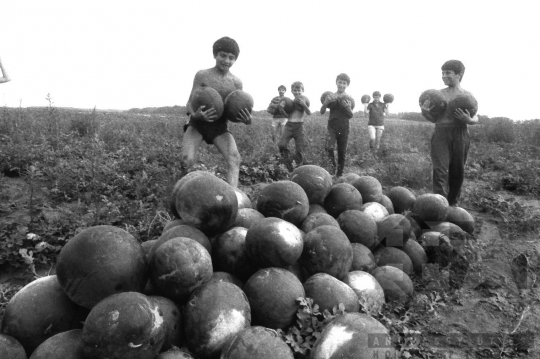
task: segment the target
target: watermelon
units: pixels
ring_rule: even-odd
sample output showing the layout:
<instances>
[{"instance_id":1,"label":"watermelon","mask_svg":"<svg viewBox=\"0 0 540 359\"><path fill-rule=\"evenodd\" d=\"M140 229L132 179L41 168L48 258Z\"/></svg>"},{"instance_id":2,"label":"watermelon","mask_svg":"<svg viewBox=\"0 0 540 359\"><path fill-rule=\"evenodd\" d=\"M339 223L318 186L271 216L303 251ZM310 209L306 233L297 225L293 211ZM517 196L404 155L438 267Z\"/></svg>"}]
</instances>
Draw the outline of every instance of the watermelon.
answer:
<instances>
[{"instance_id":1,"label":"watermelon","mask_svg":"<svg viewBox=\"0 0 540 359\"><path fill-rule=\"evenodd\" d=\"M309 205L308 216L315 213L326 213L327 215L327 212L322 205L315 204L311 204Z\"/></svg>"},{"instance_id":2,"label":"watermelon","mask_svg":"<svg viewBox=\"0 0 540 359\"><path fill-rule=\"evenodd\" d=\"M344 305L346 312L357 312L359 308L358 298L355 292L345 283L326 273L317 273L309 278L304 284L305 293L307 298L312 298L314 303L318 305L321 312L328 310L331 314L333 308L338 306L340 303Z\"/></svg>"},{"instance_id":3,"label":"watermelon","mask_svg":"<svg viewBox=\"0 0 540 359\"><path fill-rule=\"evenodd\" d=\"M417 197L412 209L415 214L417 214L420 219L428 225L433 225L444 220L445 219L449 209L449 205L447 199L441 195L437 194L423 194Z\"/></svg>"},{"instance_id":4,"label":"watermelon","mask_svg":"<svg viewBox=\"0 0 540 359\"><path fill-rule=\"evenodd\" d=\"M102 300L92 308L84 324L82 335L84 358L89 359L112 358L124 359L153 359L159 352L165 339L165 324L163 316L157 304L150 298L140 293L132 292L125 292L112 295Z\"/></svg>"},{"instance_id":5,"label":"watermelon","mask_svg":"<svg viewBox=\"0 0 540 359\"><path fill-rule=\"evenodd\" d=\"M335 183L347 183L352 185L352 183L356 180L361 177L361 176L355 173L350 172L350 173L345 174L337 179Z\"/></svg>"},{"instance_id":6,"label":"watermelon","mask_svg":"<svg viewBox=\"0 0 540 359\"><path fill-rule=\"evenodd\" d=\"M283 107L284 112L288 115L292 114L295 108L295 104L293 100L287 97L284 97L281 101L279 105L279 106Z\"/></svg>"},{"instance_id":7,"label":"watermelon","mask_svg":"<svg viewBox=\"0 0 540 359\"><path fill-rule=\"evenodd\" d=\"M340 227L336 219L330 215L326 213L315 213L308 216L302 223L300 229L306 233L308 233L315 228L324 225L331 225L337 228L341 228Z\"/></svg>"},{"instance_id":8,"label":"watermelon","mask_svg":"<svg viewBox=\"0 0 540 359\"><path fill-rule=\"evenodd\" d=\"M248 208L252 208L252 203L250 199L245 192L237 188L233 187L236 194L237 195L238 209Z\"/></svg>"},{"instance_id":9,"label":"watermelon","mask_svg":"<svg viewBox=\"0 0 540 359\"><path fill-rule=\"evenodd\" d=\"M472 94L468 93L464 93L457 96L453 99L448 102L448 107L449 113L453 115L455 110L459 108L464 111L468 111L471 117L475 116L478 110L478 103Z\"/></svg>"},{"instance_id":10,"label":"watermelon","mask_svg":"<svg viewBox=\"0 0 540 359\"><path fill-rule=\"evenodd\" d=\"M372 274L382 287L387 301L404 301L409 299L413 295L414 291L413 283L408 275L398 268L393 266L381 266L372 271Z\"/></svg>"},{"instance_id":11,"label":"watermelon","mask_svg":"<svg viewBox=\"0 0 540 359\"><path fill-rule=\"evenodd\" d=\"M391 94L385 94L383 97L383 102L386 103L393 103L394 100L394 96Z\"/></svg>"},{"instance_id":12,"label":"watermelon","mask_svg":"<svg viewBox=\"0 0 540 359\"><path fill-rule=\"evenodd\" d=\"M399 249L392 247L380 247L372 253L376 263L378 267L387 266L392 266L397 268L401 270L405 273L409 275L413 274L413 265L412 261L408 255L403 251Z\"/></svg>"},{"instance_id":13,"label":"watermelon","mask_svg":"<svg viewBox=\"0 0 540 359\"><path fill-rule=\"evenodd\" d=\"M238 227L234 227L217 237L214 243L214 250L212 256L214 270L227 272L237 276L240 280L245 281L258 270L258 266L251 259L248 254L245 243L246 237L248 231L246 228Z\"/></svg>"},{"instance_id":14,"label":"watermelon","mask_svg":"<svg viewBox=\"0 0 540 359\"><path fill-rule=\"evenodd\" d=\"M343 278L351 268L353 256L352 247L350 242L344 232L340 229L333 226L324 225L314 229L305 235L304 242L304 249L300 259L300 263L307 271L311 275L318 273L327 273L339 279Z\"/></svg>"},{"instance_id":15,"label":"watermelon","mask_svg":"<svg viewBox=\"0 0 540 359\"><path fill-rule=\"evenodd\" d=\"M266 268L258 271L245 283L244 290L250 303L253 325L260 325L272 329L286 329L294 322L299 305L295 300L300 297L305 297L305 292L301 282L294 274L287 270L279 268Z\"/></svg>"},{"instance_id":16,"label":"watermelon","mask_svg":"<svg viewBox=\"0 0 540 359\"><path fill-rule=\"evenodd\" d=\"M375 277L368 273L363 271L351 271L344 277L343 282L353 289L364 309L370 313L375 314L382 309L382 307L385 302L385 298L383 289Z\"/></svg>"},{"instance_id":17,"label":"watermelon","mask_svg":"<svg viewBox=\"0 0 540 359\"><path fill-rule=\"evenodd\" d=\"M262 189L257 200L257 210L266 217L276 217L287 221L297 226L306 218L309 210L309 200L303 188L295 182L285 180L271 183Z\"/></svg>"},{"instance_id":18,"label":"watermelon","mask_svg":"<svg viewBox=\"0 0 540 359\"><path fill-rule=\"evenodd\" d=\"M427 256L425 251L423 248L416 240L411 239L405 243L402 249L409 257L412 262L414 273L420 276L422 275L423 269L427 262Z\"/></svg>"},{"instance_id":19,"label":"watermelon","mask_svg":"<svg viewBox=\"0 0 540 359\"><path fill-rule=\"evenodd\" d=\"M388 211L384 206L379 203L375 202L367 202L369 203L365 203L360 207L360 211L364 212L366 214L370 215L376 221L374 222L378 222L382 220L389 215Z\"/></svg>"},{"instance_id":20,"label":"watermelon","mask_svg":"<svg viewBox=\"0 0 540 359\"><path fill-rule=\"evenodd\" d=\"M226 282L212 281L200 287L192 293L185 308L183 324L185 329L185 335L187 347L196 357L205 358L217 358L228 341L232 340L237 334L251 325L251 318L250 305L244 292L236 285Z\"/></svg>"},{"instance_id":21,"label":"watermelon","mask_svg":"<svg viewBox=\"0 0 540 359\"><path fill-rule=\"evenodd\" d=\"M357 313L346 313L337 317L325 327L320 336L315 342L310 355L310 359L362 359L385 358L397 358L401 356L393 347L386 344L392 340L391 336L385 326L369 315Z\"/></svg>"},{"instance_id":22,"label":"watermelon","mask_svg":"<svg viewBox=\"0 0 540 359\"><path fill-rule=\"evenodd\" d=\"M382 187L379 181L375 178L371 176L361 176L356 180L352 184L360 193L362 197L363 203L372 202L380 202L383 194L382 191Z\"/></svg>"},{"instance_id":23,"label":"watermelon","mask_svg":"<svg viewBox=\"0 0 540 359\"><path fill-rule=\"evenodd\" d=\"M180 225L163 232L162 234L156 241L148 253L148 263L152 263L154 254L156 249L164 243L171 239L180 237L189 238L194 240L200 244L210 253L212 252L210 241L206 235L201 231L193 226L187 225Z\"/></svg>"},{"instance_id":24,"label":"watermelon","mask_svg":"<svg viewBox=\"0 0 540 359\"><path fill-rule=\"evenodd\" d=\"M260 221L251 227L247 232L245 239L245 247L249 257L262 268L271 267L278 267L283 268L294 263L299 259L303 249L304 243L301 233L298 228L289 222L275 217L269 217Z\"/></svg>"},{"instance_id":25,"label":"watermelon","mask_svg":"<svg viewBox=\"0 0 540 359\"><path fill-rule=\"evenodd\" d=\"M400 214L392 214L387 216L377 223L378 233L378 239L380 244L387 247L402 247L404 243L406 243L411 235L412 231L410 223L406 217Z\"/></svg>"},{"instance_id":26,"label":"watermelon","mask_svg":"<svg viewBox=\"0 0 540 359\"><path fill-rule=\"evenodd\" d=\"M242 90L235 90L230 93L224 100L224 115L229 121L234 122L241 122L237 119L242 110L247 109L250 115L253 109L254 103L253 97L248 93Z\"/></svg>"},{"instance_id":27,"label":"watermelon","mask_svg":"<svg viewBox=\"0 0 540 359\"><path fill-rule=\"evenodd\" d=\"M51 337L45 341L39 346L35 350L30 357L30 359L48 359L52 358L73 359L83 359L82 329L75 329L59 333ZM0 357L4 359L12 359L12 358L1 356Z\"/></svg>"},{"instance_id":28,"label":"watermelon","mask_svg":"<svg viewBox=\"0 0 540 359\"><path fill-rule=\"evenodd\" d=\"M239 278L229 273L220 271L214 272L213 272L212 276L209 282L214 281L223 282L227 282L235 285L242 289L244 284Z\"/></svg>"},{"instance_id":29,"label":"watermelon","mask_svg":"<svg viewBox=\"0 0 540 359\"><path fill-rule=\"evenodd\" d=\"M332 95L334 93L331 91L325 91L321 96L320 100L322 105L325 101L328 95Z\"/></svg>"},{"instance_id":30,"label":"watermelon","mask_svg":"<svg viewBox=\"0 0 540 359\"><path fill-rule=\"evenodd\" d=\"M150 296L149 298L155 302L162 314L164 322L165 338L162 346L160 350L162 352L166 351L174 347L182 347L184 344L182 317L179 307L171 300L165 297L159 296Z\"/></svg>"},{"instance_id":31,"label":"watermelon","mask_svg":"<svg viewBox=\"0 0 540 359\"><path fill-rule=\"evenodd\" d=\"M381 204L386 208L389 214L390 215L395 213L395 212L392 201L391 201L389 197L383 194L381 200L378 202Z\"/></svg>"},{"instance_id":32,"label":"watermelon","mask_svg":"<svg viewBox=\"0 0 540 359\"><path fill-rule=\"evenodd\" d=\"M196 178L200 176L213 176L210 172L204 171L196 170L198 171L193 171L188 173L176 182L172 190L169 202L169 211L173 214L174 218L180 219L179 213L177 212L176 205L176 196L180 187L184 184L189 180L193 178ZM181 223L184 224L186 223Z\"/></svg>"},{"instance_id":33,"label":"watermelon","mask_svg":"<svg viewBox=\"0 0 540 359\"><path fill-rule=\"evenodd\" d=\"M70 239L62 249L58 257L56 270L58 281L70 299L76 303L89 309L103 299L115 293L130 291L141 291L145 288L148 278L148 272L144 252L139 242L128 232L120 228L107 225L101 225L85 229Z\"/></svg>"},{"instance_id":34,"label":"watermelon","mask_svg":"<svg viewBox=\"0 0 540 359\"><path fill-rule=\"evenodd\" d=\"M152 263L150 265L151 281L154 288L158 294L173 300L179 304L184 304L193 290L199 286L210 280L213 270L211 257L207 250L199 243L189 238L181 237L171 239L157 247L155 251Z\"/></svg>"},{"instance_id":35,"label":"watermelon","mask_svg":"<svg viewBox=\"0 0 540 359\"><path fill-rule=\"evenodd\" d=\"M237 195L233 187L216 176L201 175L187 180L178 190L175 198L176 208L179 215L183 219L189 224L199 229L204 233L211 236L219 233L231 227L236 218L238 210L238 202Z\"/></svg>"},{"instance_id":36,"label":"watermelon","mask_svg":"<svg viewBox=\"0 0 540 359\"><path fill-rule=\"evenodd\" d=\"M398 214L403 214L403 212L411 210L416 200L416 198L411 191L404 187L397 186L392 188L388 193L388 197L391 201L393 205L394 212Z\"/></svg>"},{"instance_id":37,"label":"watermelon","mask_svg":"<svg viewBox=\"0 0 540 359\"><path fill-rule=\"evenodd\" d=\"M291 174L291 181L296 183L302 187L308 198L309 204L318 204L322 205L332 185L332 178L329 172L320 166L312 165L305 165L295 168Z\"/></svg>"},{"instance_id":38,"label":"watermelon","mask_svg":"<svg viewBox=\"0 0 540 359\"><path fill-rule=\"evenodd\" d=\"M373 254L369 248L364 245L360 243L352 243L353 251L353 260L351 268L351 271L360 271L369 272L373 270L377 266Z\"/></svg>"},{"instance_id":39,"label":"watermelon","mask_svg":"<svg viewBox=\"0 0 540 359\"><path fill-rule=\"evenodd\" d=\"M339 225L341 229L346 235L351 243L359 243L364 245L370 249L374 248L378 243L377 236L377 225L375 219L370 215L358 210L349 210L341 213L337 219Z\"/></svg>"},{"instance_id":40,"label":"watermelon","mask_svg":"<svg viewBox=\"0 0 540 359\"><path fill-rule=\"evenodd\" d=\"M361 194L353 185L346 183L339 183L332 186L328 194L324 200L324 208L330 215L336 218L343 212L349 210L359 210L363 203Z\"/></svg>"},{"instance_id":41,"label":"watermelon","mask_svg":"<svg viewBox=\"0 0 540 359\"><path fill-rule=\"evenodd\" d=\"M7 359L27 359L27 355L22 345L14 338L8 335L2 334L0 332L0 357Z\"/></svg>"},{"instance_id":42,"label":"watermelon","mask_svg":"<svg viewBox=\"0 0 540 359\"><path fill-rule=\"evenodd\" d=\"M224 346L220 358L221 359L294 359L293 352L276 331L260 326L252 326L241 331Z\"/></svg>"},{"instance_id":43,"label":"watermelon","mask_svg":"<svg viewBox=\"0 0 540 359\"><path fill-rule=\"evenodd\" d=\"M232 226L235 227L243 227L248 229L260 220L266 217L257 210L250 208L242 208L238 210L236 219Z\"/></svg>"},{"instance_id":44,"label":"watermelon","mask_svg":"<svg viewBox=\"0 0 540 359\"><path fill-rule=\"evenodd\" d=\"M361 97L361 103L363 104L367 104L371 101L371 97L368 95L366 94Z\"/></svg>"},{"instance_id":45,"label":"watermelon","mask_svg":"<svg viewBox=\"0 0 540 359\"><path fill-rule=\"evenodd\" d=\"M205 106L202 111L206 111L212 108L214 108L216 112L216 116L215 120L220 119L224 112L224 105L223 100L220 94L214 89L208 86L204 86L198 88L194 90L191 94L190 102L192 110L195 112L200 108L198 107Z\"/></svg>"},{"instance_id":46,"label":"watermelon","mask_svg":"<svg viewBox=\"0 0 540 359\"><path fill-rule=\"evenodd\" d=\"M450 206L445 221L448 222L453 223L457 225L466 232L473 235L474 230L475 222L474 218L469 212L464 209L460 207L454 206Z\"/></svg>"},{"instance_id":47,"label":"watermelon","mask_svg":"<svg viewBox=\"0 0 540 359\"><path fill-rule=\"evenodd\" d=\"M425 91L420 95L419 100L419 105L422 106L426 100L430 100L430 107L435 106L428 112L435 117L439 117L443 115L446 110L447 104L445 97L440 90L430 89Z\"/></svg>"}]
</instances>

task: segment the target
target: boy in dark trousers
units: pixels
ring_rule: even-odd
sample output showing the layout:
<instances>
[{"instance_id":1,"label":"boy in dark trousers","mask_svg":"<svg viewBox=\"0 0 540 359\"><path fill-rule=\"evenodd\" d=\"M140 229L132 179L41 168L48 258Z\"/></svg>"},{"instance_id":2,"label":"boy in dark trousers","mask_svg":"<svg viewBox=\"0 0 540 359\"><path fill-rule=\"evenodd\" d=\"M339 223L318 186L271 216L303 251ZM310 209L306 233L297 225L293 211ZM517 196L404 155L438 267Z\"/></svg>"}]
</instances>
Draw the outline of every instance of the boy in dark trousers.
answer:
<instances>
[{"instance_id":1,"label":"boy in dark trousers","mask_svg":"<svg viewBox=\"0 0 540 359\"><path fill-rule=\"evenodd\" d=\"M446 198L451 206L457 206L464 178L464 171L470 144L468 125L478 124L478 115L472 117L468 110L457 109L453 111L447 106L446 110L440 117L435 117L428 112L434 107L428 99L421 107L423 116L431 122L435 123L435 130L431 142L431 155L433 167L433 192ZM471 94L460 86L465 70L463 63L457 60L449 60L442 65L442 80L447 87L441 90L447 103L459 95Z\"/></svg>"},{"instance_id":2,"label":"boy in dark trousers","mask_svg":"<svg viewBox=\"0 0 540 359\"><path fill-rule=\"evenodd\" d=\"M309 109L309 101L303 94L304 90L304 86L301 82L297 81L292 84L291 90L294 96L294 110L289 114L287 123L286 123L283 134L278 144L281 155L289 170L292 168L289 156L288 144L292 138L295 140L295 144L297 160L297 164L300 165L304 163L305 157L304 127L303 124L305 114L310 115L311 113ZM283 106L285 104L283 100L279 105L281 107L280 111L284 112Z\"/></svg>"},{"instance_id":3,"label":"boy in dark trousers","mask_svg":"<svg viewBox=\"0 0 540 359\"><path fill-rule=\"evenodd\" d=\"M327 130L326 148L332 165L332 172L335 170L336 177L342 177L344 169L349 135L349 121L353 116L353 111L354 105L351 97L345 92L350 83L350 78L346 73L342 73L337 76L336 80L337 92L326 97L319 113L324 114L329 106L330 112ZM337 142L337 153L338 157L337 166L337 171L334 151Z\"/></svg>"},{"instance_id":4,"label":"boy in dark trousers","mask_svg":"<svg viewBox=\"0 0 540 359\"><path fill-rule=\"evenodd\" d=\"M278 110L278 106L281 101L284 97L286 91L286 87L283 85L278 86L278 92L279 96L274 97L268 107L266 111L273 115L271 127L272 133L272 141L275 142L282 137L284 127L287 122L287 118L286 114Z\"/></svg>"}]
</instances>

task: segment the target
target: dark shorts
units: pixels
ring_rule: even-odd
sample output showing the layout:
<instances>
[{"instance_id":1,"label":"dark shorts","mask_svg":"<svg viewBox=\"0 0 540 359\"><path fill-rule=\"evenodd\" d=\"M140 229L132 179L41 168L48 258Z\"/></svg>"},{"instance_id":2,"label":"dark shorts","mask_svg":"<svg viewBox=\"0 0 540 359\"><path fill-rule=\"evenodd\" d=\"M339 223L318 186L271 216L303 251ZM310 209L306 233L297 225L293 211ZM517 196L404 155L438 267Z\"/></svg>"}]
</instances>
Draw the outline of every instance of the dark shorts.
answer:
<instances>
[{"instance_id":1,"label":"dark shorts","mask_svg":"<svg viewBox=\"0 0 540 359\"><path fill-rule=\"evenodd\" d=\"M194 128L202 135L204 141L208 144L212 144L215 138L230 131L228 129L228 124L227 120L219 120L212 122L196 121L190 120L189 123L184 126L184 133L189 125Z\"/></svg>"}]
</instances>

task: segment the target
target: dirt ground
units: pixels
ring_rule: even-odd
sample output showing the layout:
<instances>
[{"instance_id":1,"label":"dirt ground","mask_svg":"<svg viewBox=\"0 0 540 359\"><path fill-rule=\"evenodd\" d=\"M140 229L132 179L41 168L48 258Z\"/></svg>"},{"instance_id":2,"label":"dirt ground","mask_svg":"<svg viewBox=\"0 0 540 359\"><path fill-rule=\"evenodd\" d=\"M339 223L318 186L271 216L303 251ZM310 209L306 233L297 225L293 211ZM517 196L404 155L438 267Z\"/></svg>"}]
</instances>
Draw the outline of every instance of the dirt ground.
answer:
<instances>
[{"instance_id":1,"label":"dirt ground","mask_svg":"<svg viewBox=\"0 0 540 359\"><path fill-rule=\"evenodd\" d=\"M420 345L421 350L409 350L415 357L455 359L470 358L496 358L503 357L540 358L540 286L536 280L540 275L540 240L536 233L528 233L509 240L500 231L501 219L489 214L477 212L471 207L464 206L475 218L475 234L478 250L476 262L471 265L468 271L462 288L447 296L441 297L437 295L438 285L428 286L420 293L416 293L410 310L414 318L414 329L420 332L417 341ZM28 191L27 186L22 179L4 178L0 186L0 199L4 204L14 203L21 204L28 201ZM522 253L526 255L529 261L528 271L528 281L523 289L519 289L512 271L512 260ZM21 272L0 272L0 293L5 295L14 284L20 283L25 277ZM8 214L0 213L1 220L7 222L27 223L30 219L28 210ZM540 201L536 198L518 197L509 192L501 191L500 196L512 197L530 207L531 211L540 211ZM43 186L35 195L36 204L47 204L47 191ZM47 209L45 215L51 217L63 215L61 211ZM38 274L54 273L54 268L38 268ZM465 188L476 185L466 181Z\"/></svg>"}]
</instances>

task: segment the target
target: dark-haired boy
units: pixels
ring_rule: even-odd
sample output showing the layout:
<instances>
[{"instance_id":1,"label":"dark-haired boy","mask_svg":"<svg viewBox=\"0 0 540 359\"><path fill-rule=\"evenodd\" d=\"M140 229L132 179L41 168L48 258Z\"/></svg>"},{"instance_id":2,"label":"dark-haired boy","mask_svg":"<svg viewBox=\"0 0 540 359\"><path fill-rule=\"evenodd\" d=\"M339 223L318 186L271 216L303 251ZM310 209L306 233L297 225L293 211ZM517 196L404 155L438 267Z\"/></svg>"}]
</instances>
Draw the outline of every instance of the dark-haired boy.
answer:
<instances>
[{"instance_id":1,"label":"dark-haired boy","mask_svg":"<svg viewBox=\"0 0 540 359\"><path fill-rule=\"evenodd\" d=\"M336 80L337 92L327 96L322 105L320 113L324 114L329 105L331 106L327 128L326 149L332 165L332 171L336 171L336 177L342 177L345 164L349 133L349 121L353 116L353 111L354 106L348 95L345 91L350 84L350 78L346 73L342 73L337 76ZM334 152L336 143L337 143L337 152L338 158L336 170L336 164Z\"/></svg>"},{"instance_id":2,"label":"dark-haired boy","mask_svg":"<svg viewBox=\"0 0 540 359\"><path fill-rule=\"evenodd\" d=\"M309 103L303 94L304 90L304 86L302 82L296 81L291 86L291 90L295 99L294 100L294 110L289 114L287 122L284 128L283 134L280 139L278 145L282 157L290 171L291 167L292 169L289 155L288 144L292 138L295 140L295 151L297 158L297 164L302 165L305 160L305 153L304 128L303 124L305 114L310 115ZM279 105L280 111L284 111L283 107L284 103L283 100Z\"/></svg>"},{"instance_id":3,"label":"dark-haired boy","mask_svg":"<svg viewBox=\"0 0 540 359\"><path fill-rule=\"evenodd\" d=\"M373 91L373 101L365 106L365 114L369 117L368 126L368 132L370 140L369 144L371 149L372 153L376 156L384 130L384 116L389 114L388 104L380 102L381 94L379 91Z\"/></svg>"},{"instance_id":4,"label":"dark-haired boy","mask_svg":"<svg viewBox=\"0 0 540 359\"><path fill-rule=\"evenodd\" d=\"M196 162L198 149L203 140L209 144L214 144L226 160L228 168L226 176L227 182L234 187L238 187L239 168L241 160L234 138L228 129L228 119L224 116L217 118L215 108L205 109L203 105L197 109L191 107L191 93L187 106L189 121L184 128L185 132L182 147L182 157L183 165L189 168ZM198 71L194 77L192 92L201 87L208 86L214 88L221 96L224 101L226 96L233 91L243 88L242 81L228 70L236 62L240 50L236 41L228 37L222 37L213 44L213 55L217 64L212 68ZM243 109L236 120L247 124L251 124L251 116L248 109Z\"/></svg>"},{"instance_id":5,"label":"dark-haired boy","mask_svg":"<svg viewBox=\"0 0 540 359\"><path fill-rule=\"evenodd\" d=\"M284 97L287 88L283 85L278 86L278 96L274 97L268 107L267 112L273 115L271 127L272 135L272 140L275 144L278 138L279 140L283 133L284 127L287 122L287 115L283 112L279 106L279 104Z\"/></svg>"},{"instance_id":6,"label":"dark-haired boy","mask_svg":"<svg viewBox=\"0 0 540 359\"><path fill-rule=\"evenodd\" d=\"M433 192L442 195L447 198L450 206L457 206L464 178L464 171L470 144L468 125L478 124L478 115L471 117L470 113L459 108L452 112L448 105L445 112L439 117L435 117L429 113L433 106L427 99L421 107L423 116L431 122L435 123L435 129L431 141L431 155L433 167ZM466 68L460 60L449 60L442 65L442 80L447 87L441 90L447 103L459 95L471 94L460 86Z\"/></svg>"}]
</instances>

